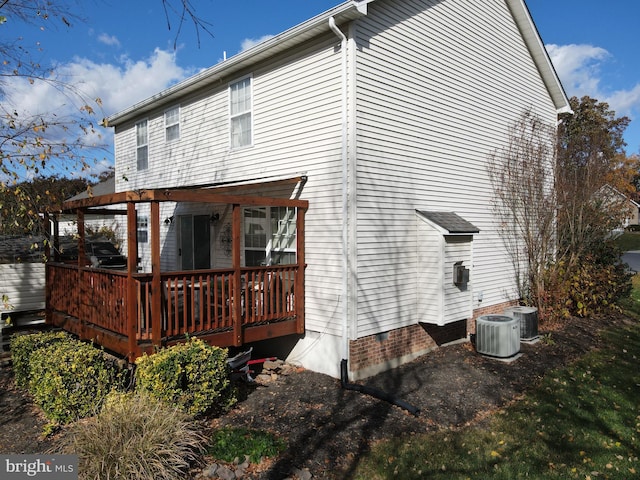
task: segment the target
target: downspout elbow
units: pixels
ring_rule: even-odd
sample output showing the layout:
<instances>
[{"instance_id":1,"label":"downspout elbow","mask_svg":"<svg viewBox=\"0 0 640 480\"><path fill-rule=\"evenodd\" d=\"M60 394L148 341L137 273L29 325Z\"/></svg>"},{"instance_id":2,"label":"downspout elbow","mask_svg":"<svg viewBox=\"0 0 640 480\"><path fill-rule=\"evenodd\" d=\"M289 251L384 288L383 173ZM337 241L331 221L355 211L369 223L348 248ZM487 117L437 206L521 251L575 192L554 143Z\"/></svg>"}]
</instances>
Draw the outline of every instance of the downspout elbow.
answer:
<instances>
[{"instance_id":1,"label":"downspout elbow","mask_svg":"<svg viewBox=\"0 0 640 480\"><path fill-rule=\"evenodd\" d=\"M337 27L335 20L333 16L329 18L329 25L330 29L334 32L334 34L340 38L343 43L342 47L343 46L347 39L343 32Z\"/></svg>"}]
</instances>

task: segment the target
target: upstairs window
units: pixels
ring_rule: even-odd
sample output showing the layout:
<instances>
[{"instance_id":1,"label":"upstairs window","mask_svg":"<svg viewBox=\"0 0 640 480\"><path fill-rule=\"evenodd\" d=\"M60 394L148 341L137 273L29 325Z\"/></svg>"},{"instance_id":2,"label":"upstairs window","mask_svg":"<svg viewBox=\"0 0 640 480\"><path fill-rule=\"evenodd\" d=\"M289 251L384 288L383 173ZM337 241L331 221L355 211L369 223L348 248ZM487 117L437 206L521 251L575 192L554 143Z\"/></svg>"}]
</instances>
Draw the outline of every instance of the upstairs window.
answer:
<instances>
[{"instance_id":1,"label":"upstairs window","mask_svg":"<svg viewBox=\"0 0 640 480\"><path fill-rule=\"evenodd\" d=\"M136 132L137 154L137 170L146 170L148 167L148 123L146 119L136 124Z\"/></svg>"},{"instance_id":2,"label":"upstairs window","mask_svg":"<svg viewBox=\"0 0 640 480\"><path fill-rule=\"evenodd\" d=\"M180 109L178 105L166 111L164 116L165 120L165 128L166 142L169 142L177 140L180 138Z\"/></svg>"},{"instance_id":3,"label":"upstairs window","mask_svg":"<svg viewBox=\"0 0 640 480\"><path fill-rule=\"evenodd\" d=\"M252 145L252 92L251 77L248 77L229 85L229 98L230 104L229 108L230 116L230 136L231 148L238 148Z\"/></svg>"}]
</instances>

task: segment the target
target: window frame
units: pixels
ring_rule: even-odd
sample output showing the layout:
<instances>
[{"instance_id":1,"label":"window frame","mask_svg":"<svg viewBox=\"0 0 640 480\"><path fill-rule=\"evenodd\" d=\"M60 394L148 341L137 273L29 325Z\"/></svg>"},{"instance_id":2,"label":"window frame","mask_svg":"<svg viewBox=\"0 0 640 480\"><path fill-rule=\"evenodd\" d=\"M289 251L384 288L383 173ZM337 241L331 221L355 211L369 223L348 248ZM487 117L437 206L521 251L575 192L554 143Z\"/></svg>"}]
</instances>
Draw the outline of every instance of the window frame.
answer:
<instances>
[{"instance_id":1,"label":"window frame","mask_svg":"<svg viewBox=\"0 0 640 480\"><path fill-rule=\"evenodd\" d=\"M148 243L149 216L145 215L137 215L136 222L136 237L138 243Z\"/></svg>"},{"instance_id":2,"label":"window frame","mask_svg":"<svg viewBox=\"0 0 640 480\"><path fill-rule=\"evenodd\" d=\"M139 121L135 123L136 149L136 167L138 171L143 171L148 169L149 165L149 122L147 118ZM139 130L144 123L145 135L144 143L140 143L140 137ZM141 149L145 149L145 154L144 163L141 162L140 155Z\"/></svg>"},{"instance_id":3,"label":"window frame","mask_svg":"<svg viewBox=\"0 0 640 480\"><path fill-rule=\"evenodd\" d=\"M180 140L181 128L181 109L180 105L176 105L169 108L164 111L165 143L171 143ZM177 110L176 120L172 123L168 123L167 118L167 114ZM174 138L169 138L169 129L173 127L177 127L177 136Z\"/></svg>"},{"instance_id":4,"label":"window frame","mask_svg":"<svg viewBox=\"0 0 640 480\"><path fill-rule=\"evenodd\" d=\"M249 74L234 81L228 84L228 95L229 137L230 150L236 150L253 147L254 138L254 121L253 106L254 102L253 93L253 75ZM248 108L234 112L233 93L233 87L239 84L248 81L248 102L246 102L246 97L244 102L249 104ZM236 129L234 129L234 122L239 120L246 115L249 119L249 133L246 143L235 145L234 141Z\"/></svg>"},{"instance_id":5,"label":"window frame","mask_svg":"<svg viewBox=\"0 0 640 480\"><path fill-rule=\"evenodd\" d=\"M281 263L284 265L295 264L297 261L297 210L292 207L272 207L268 206L258 207L259 206L251 207L243 207L242 218L243 218L242 229L242 245L244 266L247 267L247 252L264 252L264 266L277 265L282 264L273 262L277 254L294 254L294 263ZM255 218L262 221L254 222L264 229L264 241L256 245L247 245L248 235L250 235L252 240L255 240L256 234L247 230L247 219ZM273 213L275 209L279 210L284 209L285 216L280 215L277 219L278 226L274 229L274 220ZM254 217L246 215L251 210L264 212L264 216ZM283 237L292 237L287 241L288 247L281 247ZM283 224L286 229L285 234L281 231Z\"/></svg>"}]
</instances>

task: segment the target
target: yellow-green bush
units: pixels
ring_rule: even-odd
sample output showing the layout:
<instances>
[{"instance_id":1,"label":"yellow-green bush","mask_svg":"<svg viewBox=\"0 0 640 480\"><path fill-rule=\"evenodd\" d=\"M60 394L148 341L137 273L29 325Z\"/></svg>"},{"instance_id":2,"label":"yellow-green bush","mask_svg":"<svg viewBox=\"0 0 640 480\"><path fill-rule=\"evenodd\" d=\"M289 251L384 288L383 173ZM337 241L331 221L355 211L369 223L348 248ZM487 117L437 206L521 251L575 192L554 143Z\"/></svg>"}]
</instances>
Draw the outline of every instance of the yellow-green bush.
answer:
<instances>
[{"instance_id":1,"label":"yellow-green bush","mask_svg":"<svg viewBox=\"0 0 640 480\"><path fill-rule=\"evenodd\" d=\"M121 388L124 373L100 350L88 344L75 340L55 342L33 352L30 361L30 373L29 390L35 401L42 409L47 417L55 423L64 424L96 413L101 405L105 397L111 390Z\"/></svg>"},{"instance_id":2,"label":"yellow-green bush","mask_svg":"<svg viewBox=\"0 0 640 480\"><path fill-rule=\"evenodd\" d=\"M230 383L230 374L227 362L227 350L208 345L200 340L193 338L184 343L161 349L152 355L144 355L136 360L135 386L138 391L146 392L159 399L192 415L198 415L213 410L226 410L236 401Z\"/></svg>"},{"instance_id":3,"label":"yellow-green bush","mask_svg":"<svg viewBox=\"0 0 640 480\"><path fill-rule=\"evenodd\" d=\"M16 335L11 338L10 343L10 349L12 357L13 369L14 377L16 385L24 388L28 388L30 377L30 360L33 353L39 349L50 345L57 342L69 342L74 340L67 333L59 331L57 332L41 332L33 334L21 335Z\"/></svg>"},{"instance_id":4,"label":"yellow-green bush","mask_svg":"<svg viewBox=\"0 0 640 480\"><path fill-rule=\"evenodd\" d=\"M631 276L626 270L625 266L620 263L599 262L597 257L587 256L583 260L571 268L560 262L552 269L548 270L546 279L547 289L541 307L541 316L557 320L573 315L582 317L620 310L618 303L624 298L628 296L631 290Z\"/></svg>"},{"instance_id":5,"label":"yellow-green bush","mask_svg":"<svg viewBox=\"0 0 640 480\"><path fill-rule=\"evenodd\" d=\"M200 428L188 415L145 394L109 394L102 409L98 415L86 421L78 422L72 426L64 439L65 443L60 449L61 453L77 454L79 458L79 479L118 478L136 480L156 480L186 478L190 464L198 460L204 449L206 438L199 433Z\"/></svg>"}]
</instances>

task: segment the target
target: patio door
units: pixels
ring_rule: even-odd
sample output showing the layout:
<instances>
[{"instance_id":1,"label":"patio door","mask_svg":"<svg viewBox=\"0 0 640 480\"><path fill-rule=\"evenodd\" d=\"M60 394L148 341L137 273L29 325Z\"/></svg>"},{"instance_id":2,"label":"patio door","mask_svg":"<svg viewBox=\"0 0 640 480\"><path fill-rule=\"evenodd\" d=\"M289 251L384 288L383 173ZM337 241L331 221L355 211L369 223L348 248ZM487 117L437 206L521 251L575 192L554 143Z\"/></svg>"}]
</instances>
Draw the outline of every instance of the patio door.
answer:
<instances>
[{"instance_id":1,"label":"patio door","mask_svg":"<svg viewBox=\"0 0 640 480\"><path fill-rule=\"evenodd\" d=\"M179 215L179 252L181 270L207 269L211 268L210 243L210 224L209 215Z\"/></svg>"}]
</instances>

